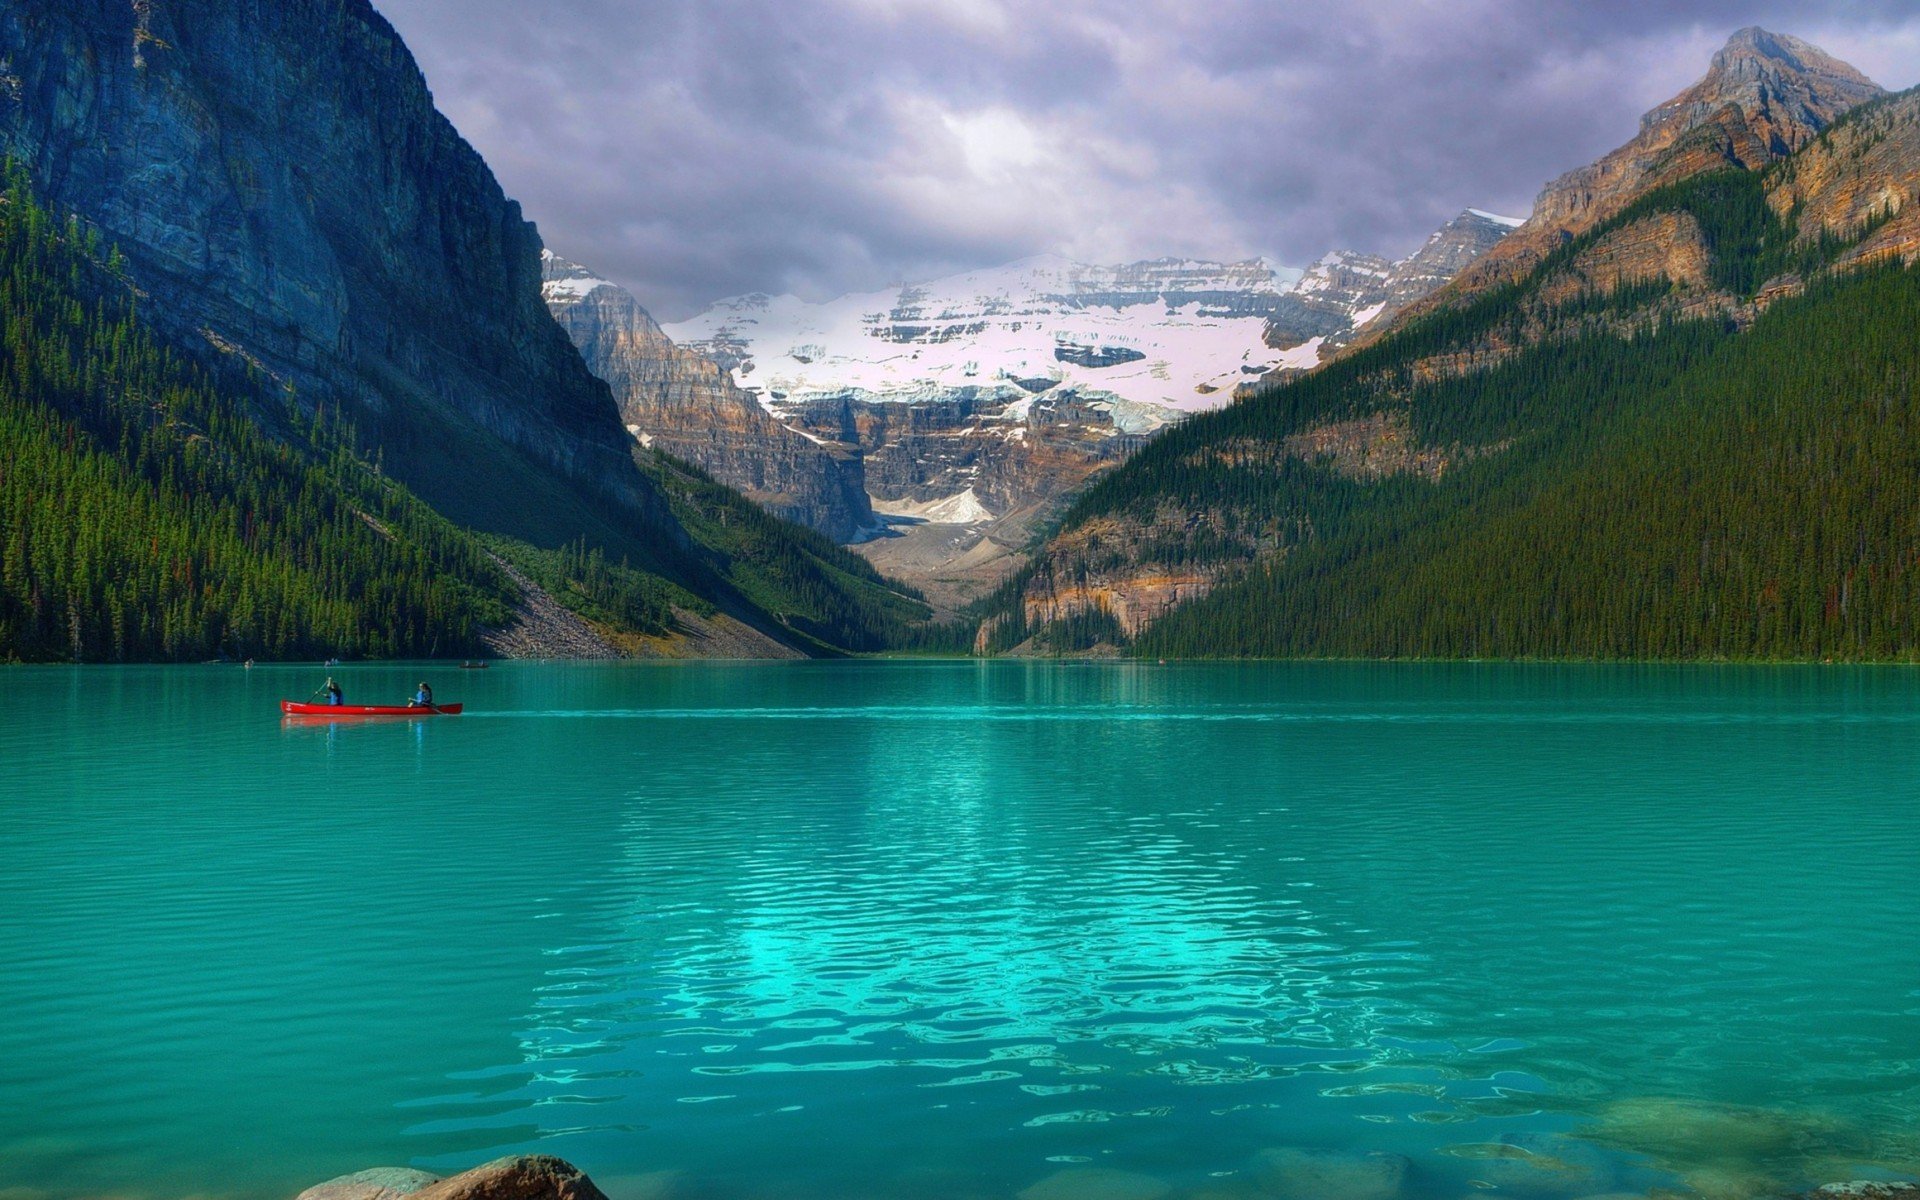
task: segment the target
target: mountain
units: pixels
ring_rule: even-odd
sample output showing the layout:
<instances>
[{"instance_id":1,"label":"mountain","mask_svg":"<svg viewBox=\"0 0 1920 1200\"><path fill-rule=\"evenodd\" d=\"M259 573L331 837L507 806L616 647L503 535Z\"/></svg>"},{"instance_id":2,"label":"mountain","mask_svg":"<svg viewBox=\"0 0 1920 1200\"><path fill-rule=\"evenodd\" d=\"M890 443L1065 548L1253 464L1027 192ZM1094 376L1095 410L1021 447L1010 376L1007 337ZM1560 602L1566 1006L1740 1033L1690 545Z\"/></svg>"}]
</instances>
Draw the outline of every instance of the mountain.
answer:
<instances>
[{"instance_id":1,"label":"mountain","mask_svg":"<svg viewBox=\"0 0 1920 1200\"><path fill-rule=\"evenodd\" d=\"M669 652L691 644L748 653L824 652L881 645L924 610L826 539L764 516L693 467L634 444L605 385L590 373L541 297L541 240L477 155L437 111L406 46L365 0L8 0L0 5L0 147L23 167L36 204L73 223L72 246L115 280L75 300L113 313L119 286L143 335L182 365L167 387L218 393L193 411L223 414L194 441L258 466L284 453L285 469L317 471L339 497L360 496L360 518L391 531L364 489L396 485L450 523L461 549L431 556L447 587L475 588L512 610L511 624L564 604L630 651ZM23 417L54 410L114 430L104 393L81 389L46 411L53 394L17 394ZM326 513L266 506L242 524L316 524L293 541L321 546ZM209 645L252 652L230 623L169 644L175 656ZM445 625L452 618L423 592L395 617ZM107 596L78 586L68 597L83 626ZM140 494L139 462L114 462L123 494ZM390 643L357 626L350 644L372 654ZM288 494L232 479L235 496ZM359 584L386 587L375 555ZM469 635L446 625L446 645Z\"/></svg>"},{"instance_id":2,"label":"mountain","mask_svg":"<svg viewBox=\"0 0 1920 1200\"><path fill-rule=\"evenodd\" d=\"M475 152L440 115L398 35L365 3L331 0L139 3L111 0L12 0L0 9L0 37L10 82L0 113L0 143L25 163L50 207L81 214L121 249L158 322L179 338L246 361L314 402L340 400L382 415L396 444L443 414L505 442L530 459L647 511L655 500L631 467L629 449L597 383L581 368L539 300L538 237ZM408 472L409 481L450 508L467 508L472 499L424 469Z\"/></svg>"},{"instance_id":3,"label":"mountain","mask_svg":"<svg viewBox=\"0 0 1920 1200\"><path fill-rule=\"evenodd\" d=\"M647 447L658 447L713 474L779 516L813 528L839 543L856 541L876 526L857 452L784 427L710 359L674 344L629 292L548 251L542 251L543 292L549 311L574 342L592 373L611 386L626 430Z\"/></svg>"},{"instance_id":4,"label":"mountain","mask_svg":"<svg viewBox=\"0 0 1920 1200\"><path fill-rule=\"evenodd\" d=\"M1137 653L1195 655L1896 657L1920 653L1914 601L1920 598L1920 542L1909 510L1920 399L1909 385L1920 365L1910 327L1920 309L1914 199L1920 176L1920 95L1885 96L1850 69L1799 41L1751 30L1735 35L1704 82L1654 112L1635 146L1549 187L1549 197L1588 187L1582 206L1550 202L1443 294L1317 371L1186 423L1151 444L1081 497L1033 566L998 592L975 643L981 650L1069 651L1130 645Z\"/></svg>"},{"instance_id":5,"label":"mountain","mask_svg":"<svg viewBox=\"0 0 1920 1200\"><path fill-rule=\"evenodd\" d=\"M1018 565L1020 553L1067 502L1158 432L1192 413L1217 408L1254 379L1310 368L1360 326L1425 294L1499 240L1517 221L1469 211L1434 235L1420 251L1399 263L1352 254L1331 254L1304 273L1258 260L1230 263L1170 259L1092 267L1051 256L823 303L760 295L733 298L663 330L678 346L719 364L784 427L862 462L864 487L889 528L858 548L887 573L912 581L948 610L973 598ZM695 457L727 482L749 486L742 468Z\"/></svg>"},{"instance_id":6,"label":"mountain","mask_svg":"<svg viewBox=\"0 0 1920 1200\"><path fill-rule=\"evenodd\" d=\"M1318 352L1310 363L1287 362L1236 388L1236 397L1301 374L1369 330L1391 322L1398 313L1445 286L1470 265L1497 247L1522 221L1470 208L1431 235L1418 251L1400 261L1336 250L1315 263L1282 299L1278 310L1268 321L1264 336L1267 344L1283 351L1311 343Z\"/></svg>"},{"instance_id":7,"label":"mountain","mask_svg":"<svg viewBox=\"0 0 1920 1200\"><path fill-rule=\"evenodd\" d=\"M1840 115L1886 92L1851 66L1800 39L1751 27L1737 31L1712 59L1707 75L1679 95L1643 115L1637 136L1596 162L1568 172L1544 187L1528 220L1504 244L1468 269L1436 300L1445 301L1524 276L1557 247L1621 211L1636 198L1657 187L1718 168L1760 169L1803 148Z\"/></svg>"}]
</instances>

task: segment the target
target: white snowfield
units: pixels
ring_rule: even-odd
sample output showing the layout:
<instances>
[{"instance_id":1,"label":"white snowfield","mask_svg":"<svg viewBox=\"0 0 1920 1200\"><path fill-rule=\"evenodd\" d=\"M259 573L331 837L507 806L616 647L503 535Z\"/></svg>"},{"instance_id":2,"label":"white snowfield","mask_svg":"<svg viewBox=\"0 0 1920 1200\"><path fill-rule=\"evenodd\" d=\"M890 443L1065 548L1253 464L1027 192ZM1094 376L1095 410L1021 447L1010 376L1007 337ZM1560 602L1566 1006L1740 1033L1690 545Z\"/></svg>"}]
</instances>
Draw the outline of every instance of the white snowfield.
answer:
<instances>
[{"instance_id":1,"label":"white snowfield","mask_svg":"<svg viewBox=\"0 0 1920 1200\"><path fill-rule=\"evenodd\" d=\"M1478 209L1469 208L1466 212L1509 228L1517 228L1526 223L1526 218L1507 216Z\"/></svg>"},{"instance_id":2,"label":"white snowfield","mask_svg":"<svg viewBox=\"0 0 1920 1200\"><path fill-rule=\"evenodd\" d=\"M1087 266L1049 255L1000 267L818 303L758 294L723 300L694 318L664 327L670 338L731 366L735 379L769 406L852 392L900 402L924 402L951 388L1012 386L1037 393L1050 385L1079 392L1083 399L1182 412L1216 408L1230 401L1234 387L1279 366L1310 366L1318 360L1319 340L1281 352L1262 340L1272 303L1298 286L1307 273L1258 259L1228 264L1168 259L1111 267Z\"/></svg>"},{"instance_id":3,"label":"white snowfield","mask_svg":"<svg viewBox=\"0 0 1920 1200\"><path fill-rule=\"evenodd\" d=\"M542 249L543 270L553 271L553 264L558 263L570 273L566 277L546 280L543 284L543 295L548 303L570 304L584 298L599 288L616 286L608 281L594 276L584 268L560 259L549 249Z\"/></svg>"}]
</instances>

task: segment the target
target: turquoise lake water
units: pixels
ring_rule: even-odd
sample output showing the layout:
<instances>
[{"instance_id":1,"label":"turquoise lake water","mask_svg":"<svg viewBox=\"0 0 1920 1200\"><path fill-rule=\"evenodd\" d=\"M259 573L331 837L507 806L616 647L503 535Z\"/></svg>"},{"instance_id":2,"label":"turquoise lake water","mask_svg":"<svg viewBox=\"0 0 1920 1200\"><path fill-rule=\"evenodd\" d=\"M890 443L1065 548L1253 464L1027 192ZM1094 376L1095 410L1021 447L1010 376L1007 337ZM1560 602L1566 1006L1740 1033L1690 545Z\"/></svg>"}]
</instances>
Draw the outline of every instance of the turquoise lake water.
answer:
<instances>
[{"instance_id":1,"label":"turquoise lake water","mask_svg":"<svg viewBox=\"0 0 1920 1200\"><path fill-rule=\"evenodd\" d=\"M572 1158L617 1200L651 1197L1212 1197L1574 1197L1669 1188L1717 1198L1920 1170L1920 671L1906 669L854 662L768 665L349 666L336 671L351 702L400 700L424 671L467 715L418 721L282 722L274 702L308 695L325 672L296 667L9 669L0 720L0 1197L284 1197L331 1175L387 1163L448 1173L512 1151Z\"/></svg>"}]
</instances>

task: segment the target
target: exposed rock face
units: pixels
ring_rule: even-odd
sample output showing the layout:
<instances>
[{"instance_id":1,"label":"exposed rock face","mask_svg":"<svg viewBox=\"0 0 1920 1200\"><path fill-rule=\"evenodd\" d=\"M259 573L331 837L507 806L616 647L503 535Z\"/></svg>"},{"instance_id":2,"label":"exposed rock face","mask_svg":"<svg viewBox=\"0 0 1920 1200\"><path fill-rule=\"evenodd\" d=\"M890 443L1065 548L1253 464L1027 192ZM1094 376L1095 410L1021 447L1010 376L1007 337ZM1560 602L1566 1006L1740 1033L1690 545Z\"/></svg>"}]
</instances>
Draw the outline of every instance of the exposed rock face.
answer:
<instances>
[{"instance_id":1,"label":"exposed rock face","mask_svg":"<svg viewBox=\"0 0 1920 1200\"><path fill-rule=\"evenodd\" d=\"M783 517L816 529L839 542L855 541L877 524L863 482L861 456L847 447L813 440L781 424L712 360L675 344L629 292L547 251L542 257L544 288L548 309L574 342L592 372L611 386L627 431L642 441L693 463Z\"/></svg>"},{"instance_id":2,"label":"exposed rock face","mask_svg":"<svg viewBox=\"0 0 1920 1200\"><path fill-rule=\"evenodd\" d=\"M440 1181L440 1177L410 1168L385 1167L365 1170L333 1179L306 1189L295 1200L400 1200Z\"/></svg>"},{"instance_id":3,"label":"exposed rock face","mask_svg":"<svg viewBox=\"0 0 1920 1200\"><path fill-rule=\"evenodd\" d=\"M604 1195L581 1170L562 1159L541 1155L524 1155L501 1158L447 1179L405 1168L378 1168L342 1176L305 1190L295 1200L397 1200L401 1197L416 1197L422 1200L607 1200Z\"/></svg>"},{"instance_id":4,"label":"exposed rock face","mask_svg":"<svg viewBox=\"0 0 1920 1200\"><path fill-rule=\"evenodd\" d=\"M786 407L788 418L815 437L858 447L865 457L867 489L879 500L915 504L936 502L971 490L979 505L995 517L1077 491L1090 475L1123 459L1146 440L1147 432L1130 433L1119 428L1107 406L1073 391L1055 390L1034 396L1004 388L966 388L908 405L857 393L819 397Z\"/></svg>"},{"instance_id":5,"label":"exposed rock face","mask_svg":"<svg viewBox=\"0 0 1920 1200\"><path fill-rule=\"evenodd\" d=\"M364 0L11 0L0 7L0 49L11 83L0 98L0 144L27 164L47 199L92 221L127 257L134 280L153 297L148 312L198 343L249 357L309 399L346 398L373 414L448 414L515 445L538 461L655 511L604 387L589 375L545 311L539 295L539 238L472 148L435 109L423 79L397 34ZM388 467L405 476L403 440L394 435Z\"/></svg>"},{"instance_id":6,"label":"exposed rock face","mask_svg":"<svg viewBox=\"0 0 1920 1200\"><path fill-rule=\"evenodd\" d=\"M1856 113L1793 157L1770 188L1769 202L1781 215L1798 211L1802 238L1816 238L1823 233L1849 238L1871 229L1867 237L1842 260L1844 264L1897 257L1912 264L1920 253L1920 165L1920 93L1909 92Z\"/></svg>"},{"instance_id":7,"label":"exposed rock face","mask_svg":"<svg viewBox=\"0 0 1920 1200\"><path fill-rule=\"evenodd\" d=\"M1418 251L1394 264L1387 282L1384 310L1373 319L1382 320L1435 292L1494 249L1522 224L1521 220L1469 208L1435 232Z\"/></svg>"},{"instance_id":8,"label":"exposed rock face","mask_svg":"<svg viewBox=\"0 0 1920 1200\"><path fill-rule=\"evenodd\" d=\"M1523 275L1559 244L1615 214L1648 190L1713 169L1731 167L1757 169L1802 148L1844 112L1885 92L1856 69L1799 39L1754 28L1740 30L1715 57L1704 79L1643 116L1639 133L1619 149L1546 185L1528 222L1497 248L1462 273L1447 295L1470 292Z\"/></svg>"},{"instance_id":9,"label":"exposed rock face","mask_svg":"<svg viewBox=\"0 0 1920 1200\"><path fill-rule=\"evenodd\" d=\"M784 418L813 437L854 448L864 457L866 485L889 532L856 548L886 574L912 581L945 614L998 583L1017 563L1016 554L1047 519L1099 473L1119 463L1147 440L1149 431L1124 429L1106 400L1092 400L1069 388L1051 388L1035 395L1015 386L943 390L913 403L891 402L859 391L780 405Z\"/></svg>"},{"instance_id":10,"label":"exposed rock face","mask_svg":"<svg viewBox=\"0 0 1920 1200\"><path fill-rule=\"evenodd\" d=\"M1657 213L1614 230L1580 253L1566 272L1557 272L1541 289L1540 302L1549 305L1560 303L1583 291L1610 293L1627 284L1663 278L1684 288L1701 289L1708 287L1711 253L1697 220L1689 213Z\"/></svg>"},{"instance_id":11,"label":"exposed rock face","mask_svg":"<svg viewBox=\"0 0 1920 1200\"><path fill-rule=\"evenodd\" d=\"M1320 344L1336 341L1365 320L1356 321L1357 316L1371 317L1367 311L1384 299L1394 263L1380 256L1337 251L1323 257L1308 269L1293 291L1283 298L1265 328L1264 340L1275 349L1290 349L1320 338Z\"/></svg>"},{"instance_id":12,"label":"exposed rock face","mask_svg":"<svg viewBox=\"0 0 1920 1200\"><path fill-rule=\"evenodd\" d=\"M1308 344L1316 346L1319 354L1305 364L1284 364L1235 390L1240 395L1300 374L1368 332L1389 325L1396 314L1432 294L1495 247L1521 223L1516 219L1468 209L1434 233L1416 253L1396 262L1376 256L1337 252L1327 255L1308 270L1267 325L1266 340L1278 349Z\"/></svg>"}]
</instances>

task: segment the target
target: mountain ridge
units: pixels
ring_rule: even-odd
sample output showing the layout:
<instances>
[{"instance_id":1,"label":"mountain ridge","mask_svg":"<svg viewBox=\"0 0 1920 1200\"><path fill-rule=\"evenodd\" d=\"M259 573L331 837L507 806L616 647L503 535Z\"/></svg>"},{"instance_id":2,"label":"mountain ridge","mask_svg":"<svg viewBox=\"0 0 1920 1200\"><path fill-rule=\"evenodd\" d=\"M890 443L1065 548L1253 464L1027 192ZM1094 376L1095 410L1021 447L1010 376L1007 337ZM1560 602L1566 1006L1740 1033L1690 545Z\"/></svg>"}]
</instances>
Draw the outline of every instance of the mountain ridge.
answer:
<instances>
[{"instance_id":1,"label":"mountain ridge","mask_svg":"<svg viewBox=\"0 0 1920 1200\"><path fill-rule=\"evenodd\" d=\"M343 486L364 471L397 482L463 530L453 569L485 580L494 601L512 597L489 553L594 620L631 652L674 652L681 643L828 653L886 645L924 610L857 559L809 531L775 520L681 460L639 447L624 429L608 386L593 376L541 297L541 239L480 157L438 111L409 50L367 0L186 0L128 5L120 0L9 0L0 6L0 148L23 165L50 210L116 249L116 267L134 287L140 315L171 352L234 381L232 398L272 437L322 417L339 437L290 452ZM319 517L274 509L251 519L301 523Z\"/></svg>"},{"instance_id":2,"label":"mountain ridge","mask_svg":"<svg viewBox=\"0 0 1920 1200\"><path fill-rule=\"evenodd\" d=\"M1542 189L1527 220L1505 242L1424 301L1406 308L1407 319L1523 276L1560 245L1615 213L1647 190L1712 169L1731 166L1751 170L1778 160L1807 144L1840 115L1887 92L1853 67L1800 39L1751 26L1735 32L1711 60L1707 74L1679 94L1642 115L1636 136L1600 159L1562 174ZM1376 325L1373 338L1390 331L1398 322Z\"/></svg>"},{"instance_id":3,"label":"mountain ridge","mask_svg":"<svg viewBox=\"0 0 1920 1200\"><path fill-rule=\"evenodd\" d=\"M1472 529L1541 488L1587 504L1580 479L1602 473L1576 451L1593 437L1620 437L1644 470L1681 446L1634 439L1659 416L1644 398L1668 393L1687 412L1720 384L1698 368L1713 356L1778 373L1768 339L1802 338L1822 321L1849 330L1873 323L1854 308L1878 285L1846 283L1856 269L1884 261L1897 271L1920 254L1910 203L1920 171L1920 100L1886 96L1849 68L1806 71L1788 88L1774 71L1782 52L1806 43L1742 31L1703 81L1642 126L1659 134L1659 153L1610 155L1606 171L1564 174L1547 192L1618 170L1639 183L1586 205L1578 232L1533 217L1534 244L1508 239L1440 293L1313 373L1186 424L1101 480L1071 511L1032 569L996 596L976 636L976 650L1059 651L1130 643L1154 653L1483 653L1489 641L1419 639L1418 595L1369 562L1417 574L1423 562L1394 546L1467 547ZM1502 579L1515 596L1530 597L1566 572L1510 576L1484 561L1447 579L1448 595L1479 594L1491 609L1515 614L1514 601L1487 597L1481 585ZM1757 170L1719 152L1661 157L1704 107L1705 146L1762 145ZM1611 546L1615 561L1633 561L1632 535L1597 508L1578 544ZM1782 510L1791 505L1792 473L1748 484ZM1711 102L1728 79L1768 101L1752 110ZM1582 562L1587 587L1626 588L1597 558ZM1811 114L1815 123L1790 138L1798 149L1779 157L1782 121ZM1342 639L1336 610L1376 640ZM1742 139L1733 124L1747 119L1776 137ZM1440 609L1430 619L1462 632L1472 623ZM1390 593L1398 606L1390 622L1368 606ZM1824 645L1815 625L1797 627L1804 646ZM1713 575L1717 587L1747 580L1730 568ZM1668 529L1692 518L1677 509L1660 517ZM1504 637L1499 653L1523 653L1526 642ZM1583 652L1632 653L1609 641ZM1873 340L1862 347L1897 357L1898 349ZM1313 633L1286 630L1291 619L1310 621ZM1609 612L1633 605L1608 591ZM1663 630L1659 646L1688 644ZM1876 541L1874 556L1901 553ZM1555 654L1581 642L1551 642Z\"/></svg>"},{"instance_id":4,"label":"mountain ridge","mask_svg":"<svg viewBox=\"0 0 1920 1200\"><path fill-rule=\"evenodd\" d=\"M859 455L798 432L778 422L711 360L675 344L631 293L546 249L542 251L543 293L549 310L581 353L589 370L612 388L626 430L648 447L657 446L717 476L778 516L815 529L837 542L853 542L875 529L877 521L867 495Z\"/></svg>"}]
</instances>

